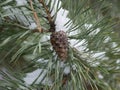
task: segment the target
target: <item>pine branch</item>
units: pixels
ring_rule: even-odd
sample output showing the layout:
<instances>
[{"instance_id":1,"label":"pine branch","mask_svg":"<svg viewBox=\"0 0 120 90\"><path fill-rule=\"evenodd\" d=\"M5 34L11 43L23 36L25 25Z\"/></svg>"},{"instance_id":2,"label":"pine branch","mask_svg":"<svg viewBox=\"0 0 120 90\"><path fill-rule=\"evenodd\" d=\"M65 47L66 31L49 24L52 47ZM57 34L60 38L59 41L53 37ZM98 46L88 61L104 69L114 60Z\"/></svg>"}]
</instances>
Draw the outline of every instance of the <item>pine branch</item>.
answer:
<instances>
[{"instance_id":1,"label":"pine branch","mask_svg":"<svg viewBox=\"0 0 120 90\"><path fill-rule=\"evenodd\" d=\"M38 31L41 32L42 32L42 30L38 16L35 10L34 9L32 2L32 0L30 0L30 5L33 12L34 17L36 22Z\"/></svg>"},{"instance_id":2,"label":"pine branch","mask_svg":"<svg viewBox=\"0 0 120 90\"><path fill-rule=\"evenodd\" d=\"M39 0L39 1L43 6L44 10L45 9L47 16L46 18L48 19L50 26L49 32L50 31L51 32L55 32L55 23L52 18L51 13L47 6L44 2L44 0Z\"/></svg>"},{"instance_id":3,"label":"pine branch","mask_svg":"<svg viewBox=\"0 0 120 90\"><path fill-rule=\"evenodd\" d=\"M54 54L51 50L51 46L49 41L49 37L46 41L42 42L43 38L45 40L44 36L47 37L47 32L55 32L55 25L54 20L52 15L51 17L51 11L48 5L52 5L52 0L42 0L36 1L30 0L30 4L25 4L32 7L26 10L29 12L26 14L23 9L22 15L24 18L22 19L18 17L22 17L16 14L20 14L13 11L17 9L13 8L9 15L7 15L3 13L2 12L3 16L13 17L11 20L11 18L7 20L7 18L4 18L6 20L2 20L2 23L0 27L1 37L11 36L13 35L14 37L9 38L5 40L6 45L11 55L6 59L7 63L9 61L11 57L14 61L18 60L19 57L24 55L28 55L26 61L27 61L24 67L24 70L22 67L22 73L23 71L24 75L29 72L31 72L37 69L47 70L46 74L43 79L39 82L39 85L36 85L36 83L42 75L42 71L37 78L34 81L32 85L26 85L26 82L25 84L27 89L31 90L35 89L41 89L42 83L46 78L50 78L52 81L52 85L45 84L42 88L46 90L52 89L56 90L60 89L61 90L86 90L90 89L100 90L111 90L113 89L108 89L109 85L114 88L119 87L119 84L113 85L116 81L119 83L119 62L117 62L119 58L119 51L117 51L119 48L118 44L116 47L112 48L113 41L114 41L111 37L109 42L105 43L106 46L102 46L104 49L105 54L101 57L103 58L95 57L94 56L95 53L91 50L88 49L95 47L101 43L98 42L102 39L101 37L105 36L107 37L110 31L108 29L108 20L103 18L103 20L99 21L96 20L94 15L92 14L90 9L86 9L86 6L87 0L86 0L82 3L83 0L74 1L70 0L61 0L63 5L68 6L69 15L70 19L76 22L72 22L74 25L69 32L72 33L71 36L67 36L70 38L70 44L72 39L81 41L84 40L89 43L85 44L85 48L89 50L87 52L83 50L83 51L79 50L79 47L77 48L71 45L68 52L69 56L68 55L68 59L65 63L64 62L65 66L61 67L61 63L60 59L56 58ZM8 84L8 85L12 83L14 84L9 86L12 90L15 85L17 89L21 89L22 88L17 86L19 85L24 87L24 83L22 82L20 83L12 79L8 80L9 76L8 75L5 79L5 81L11 81L5 83ZM31 20L35 23L37 24L37 28L32 30L29 32L30 29L27 27L26 20L31 26ZM19 45L18 50L14 52L13 51L14 55L10 52L12 52L10 48L17 46L15 45ZM90 36L91 32L96 31L96 29L100 29L101 30L98 34L94 35L95 34L91 35ZM23 74L18 71L17 73L10 72L11 76L15 77L12 75L18 76L18 74ZM68 73L66 75L64 71L67 66L71 68ZM46 28L49 30L43 30L42 25L42 23L46 25L44 28L48 27ZM12 33L8 35L7 34L3 35L3 31L6 30L5 32L10 33L8 32ZM57 1L58 0L53 0L54 2L52 8L56 7L54 6ZM0 81L0 86L3 85L3 81ZM79 32L75 35L76 34L71 32L74 31ZM99 78L99 74L100 75L104 78L103 79ZM96 51L100 52L99 48L97 48ZM88 28L91 23L93 25L89 28ZM90 47L86 47L90 45L91 44L94 44ZM34 7L33 6L32 2L35 2ZM19 79L23 79L23 77L18 77ZM46 22L46 20L42 22L46 17L47 20ZM114 32L111 33L115 36L116 36ZM86 28L85 24L89 24ZM16 33L11 32L16 30ZM22 12L22 9L17 8L19 9L16 10L21 10ZM39 15L41 16L39 22ZM112 81L113 83L109 83L109 81ZM99 89L99 87L104 87L101 89ZM47 5L46 2L50 2ZM54 73L54 76L50 75ZM31 15L31 10L32 12L32 18ZM24 20L25 18L26 18L25 23ZM38 34L41 32L43 34ZM5 77L6 76L4 74L3 77ZM34 32L38 32L39 33L34 33ZM2 53L1 56L3 58ZM45 18L44 13L46 16ZM75 18L71 18L74 17L75 15ZM92 37L97 36L94 38ZM33 54L34 52L35 56ZM35 20L32 19L34 18ZM24 30L26 31L21 31ZM100 41L103 42L105 41ZM91 42L92 39L92 43Z\"/></svg>"}]
</instances>

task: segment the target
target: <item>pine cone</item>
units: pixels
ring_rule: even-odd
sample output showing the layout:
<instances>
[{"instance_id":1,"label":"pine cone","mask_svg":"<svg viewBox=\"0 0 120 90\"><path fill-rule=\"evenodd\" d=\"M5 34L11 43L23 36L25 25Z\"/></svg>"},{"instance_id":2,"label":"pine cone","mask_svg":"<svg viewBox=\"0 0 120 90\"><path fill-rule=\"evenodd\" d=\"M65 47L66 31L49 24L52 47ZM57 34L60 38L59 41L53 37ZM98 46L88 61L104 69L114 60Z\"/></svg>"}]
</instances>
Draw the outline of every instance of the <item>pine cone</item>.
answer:
<instances>
[{"instance_id":1,"label":"pine cone","mask_svg":"<svg viewBox=\"0 0 120 90\"><path fill-rule=\"evenodd\" d=\"M51 35L50 40L54 50L55 50L58 55L58 56L61 60L65 60L67 58L68 44L68 40L65 32L63 31L59 31L57 32L53 32Z\"/></svg>"}]
</instances>

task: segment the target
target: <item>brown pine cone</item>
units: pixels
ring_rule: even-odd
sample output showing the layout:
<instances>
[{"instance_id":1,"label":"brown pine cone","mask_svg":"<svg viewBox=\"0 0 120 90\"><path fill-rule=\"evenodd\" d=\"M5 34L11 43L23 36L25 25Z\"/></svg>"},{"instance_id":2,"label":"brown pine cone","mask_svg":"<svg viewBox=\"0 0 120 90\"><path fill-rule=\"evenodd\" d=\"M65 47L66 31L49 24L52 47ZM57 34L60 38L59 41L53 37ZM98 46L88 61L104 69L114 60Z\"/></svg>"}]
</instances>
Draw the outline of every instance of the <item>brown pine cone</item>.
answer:
<instances>
[{"instance_id":1,"label":"brown pine cone","mask_svg":"<svg viewBox=\"0 0 120 90\"><path fill-rule=\"evenodd\" d=\"M63 31L59 31L57 32L53 32L51 35L50 40L54 50L55 50L58 56L61 60L65 60L67 58L68 44L68 40L65 32Z\"/></svg>"}]
</instances>

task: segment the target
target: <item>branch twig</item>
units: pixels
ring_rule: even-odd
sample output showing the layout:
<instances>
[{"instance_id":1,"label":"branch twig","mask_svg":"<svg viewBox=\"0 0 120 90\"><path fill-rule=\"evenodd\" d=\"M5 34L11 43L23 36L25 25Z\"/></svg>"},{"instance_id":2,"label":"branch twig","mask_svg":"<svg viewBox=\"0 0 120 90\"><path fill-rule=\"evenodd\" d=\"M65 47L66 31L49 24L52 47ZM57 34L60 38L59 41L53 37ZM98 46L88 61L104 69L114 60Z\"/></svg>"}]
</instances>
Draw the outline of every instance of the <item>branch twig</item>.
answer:
<instances>
[{"instance_id":1,"label":"branch twig","mask_svg":"<svg viewBox=\"0 0 120 90\"><path fill-rule=\"evenodd\" d=\"M45 9L47 16L48 22L49 20L50 27L49 31L51 32L55 32L55 24L53 20L50 12L47 6L44 2L44 0L39 0L39 1L43 6L44 10Z\"/></svg>"},{"instance_id":2,"label":"branch twig","mask_svg":"<svg viewBox=\"0 0 120 90\"><path fill-rule=\"evenodd\" d=\"M38 31L41 32L42 32L42 30L38 16L35 10L34 9L32 2L32 0L30 0L30 5L33 12L34 17L36 22Z\"/></svg>"}]
</instances>

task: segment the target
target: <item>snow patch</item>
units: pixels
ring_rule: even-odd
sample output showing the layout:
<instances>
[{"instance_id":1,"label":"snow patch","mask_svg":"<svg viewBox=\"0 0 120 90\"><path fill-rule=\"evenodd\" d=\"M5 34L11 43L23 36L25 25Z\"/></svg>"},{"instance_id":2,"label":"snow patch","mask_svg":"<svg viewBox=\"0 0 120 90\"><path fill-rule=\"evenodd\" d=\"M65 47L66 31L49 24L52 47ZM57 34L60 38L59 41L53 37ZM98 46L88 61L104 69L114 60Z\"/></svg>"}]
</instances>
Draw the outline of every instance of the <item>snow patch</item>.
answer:
<instances>
[{"instance_id":1,"label":"snow patch","mask_svg":"<svg viewBox=\"0 0 120 90\"><path fill-rule=\"evenodd\" d=\"M68 67L65 67L64 72L64 74L69 74L70 72L70 66L66 66Z\"/></svg>"},{"instance_id":2,"label":"snow patch","mask_svg":"<svg viewBox=\"0 0 120 90\"><path fill-rule=\"evenodd\" d=\"M58 31L61 30L66 31L70 28L66 28L64 25L71 19L67 18L68 12L68 11L61 8L58 12L57 15L56 21L55 22L56 26L56 30Z\"/></svg>"},{"instance_id":3,"label":"snow patch","mask_svg":"<svg viewBox=\"0 0 120 90\"><path fill-rule=\"evenodd\" d=\"M45 70L42 72L42 69L38 69L30 73L27 73L26 77L24 78L24 80L26 84L32 84L38 76L40 77L37 79L36 84L37 84L42 81L42 80L46 74L47 71ZM41 72L43 73L40 75ZM40 75L40 76L39 75Z\"/></svg>"},{"instance_id":4,"label":"snow patch","mask_svg":"<svg viewBox=\"0 0 120 90\"><path fill-rule=\"evenodd\" d=\"M33 29L32 30L36 28L37 27L36 23L31 23L31 25L29 25L29 29Z\"/></svg>"},{"instance_id":5,"label":"snow patch","mask_svg":"<svg viewBox=\"0 0 120 90\"><path fill-rule=\"evenodd\" d=\"M25 0L16 0L18 6L27 4L27 1Z\"/></svg>"}]
</instances>

